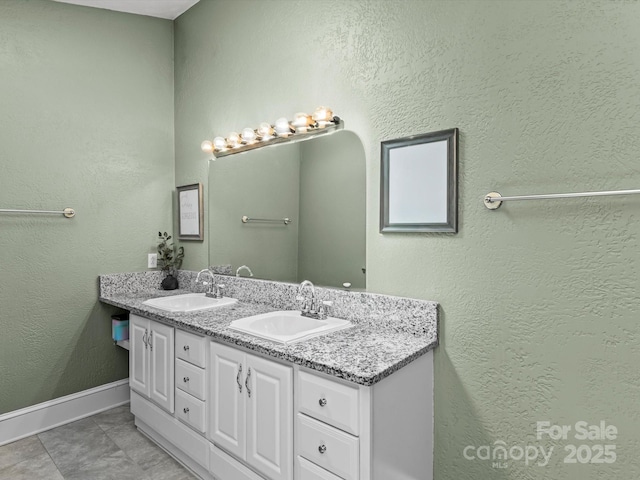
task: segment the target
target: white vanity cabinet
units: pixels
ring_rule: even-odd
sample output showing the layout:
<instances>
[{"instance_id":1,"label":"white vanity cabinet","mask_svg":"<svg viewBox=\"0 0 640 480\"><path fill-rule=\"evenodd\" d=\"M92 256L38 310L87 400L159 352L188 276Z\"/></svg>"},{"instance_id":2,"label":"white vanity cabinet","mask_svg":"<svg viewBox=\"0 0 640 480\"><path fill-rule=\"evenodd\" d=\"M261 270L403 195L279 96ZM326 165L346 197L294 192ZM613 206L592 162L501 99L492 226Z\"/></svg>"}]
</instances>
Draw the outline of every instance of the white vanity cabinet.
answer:
<instances>
[{"instance_id":1,"label":"white vanity cabinet","mask_svg":"<svg viewBox=\"0 0 640 480\"><path fill-rule=\"evenodd\" d=\"M207 480L433 480L433 352L430 351L370 386L357 384L317 371L275 360L226 344L131 314L130 319L130 366L131 408L137 427L178 459L200 478Z\"/></svg>"},{"instance_id":2,"label":"white vanity cabinet","mask_svg":"<svg viewBox=\"0 0 640 480\"><path fill-rule=\"evenodd\" d=\"M293 480L293 368L228 346L211 342L210 367L209 423L208 436L213 443L210 462L212 475L220 480L256 479L261 478L228 455L232 455L249 466L263 477L273 480Z\"/></svg>"},{"instance_id":3,"label":"white vanity cabinet","mask_svg":"<svg viewBox=\"0 0 640 480\"><path fill-rule=\"evenodd\" d=\"M132 314L130 318L130 367L131 411L135 417L135 425L143 432L202 478L209 478L209 442L204 435L206 424L206 356L208 341L205 337L196 335Z\"/></svg>"},{"instance_id":4,"label":"white vanity cabinet","mask_svg":"<svg viewBox=\"0 0 640 480\"><path fill-rule=\"evenodd\" d=\"M147 398L171 414L174 410L174 332L173 328L151 320L132 314L130 318L130 388Z\"/></svg>"},{"instance_id":5,"label":"white vanity cabinet","mask_svg":"<svg viewBox=\"0 0 640 480\"><path fill-rule=\"evenodd\" d=\"M356 385L325 374L297 367L295 381L295 480L378 480L401 479L432 480L433 474L433 353L429 352L372 386Z\"/></svg>"}]
</instances>

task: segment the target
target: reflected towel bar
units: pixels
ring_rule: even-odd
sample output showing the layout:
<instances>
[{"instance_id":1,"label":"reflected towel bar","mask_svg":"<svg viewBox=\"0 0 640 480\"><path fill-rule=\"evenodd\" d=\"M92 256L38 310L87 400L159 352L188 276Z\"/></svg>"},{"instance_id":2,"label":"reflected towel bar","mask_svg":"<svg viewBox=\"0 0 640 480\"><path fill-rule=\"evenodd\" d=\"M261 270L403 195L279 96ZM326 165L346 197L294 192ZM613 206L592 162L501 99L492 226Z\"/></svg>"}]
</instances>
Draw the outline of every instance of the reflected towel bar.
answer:
<instances>
[{"instance_id":1,"label":"reflected towel bar","mask_svg":"<svg viewBox=\"0 0 640 480\"><path fill-rule=\"evenodd\" d=\"M640 189L633 190L602 191L588 192L581 192L557 194L548 194L530 195L503 197L499 192L491 192L486 195L483 200L485 206L489 209L494 210L501 206L502 202L516 200L530 200L547 199L570 198L583 197L606 196L629 195L636 194L640 194Z\"/></svg>"},{"instance_id":2,"label":"reflected towel bar","mask_svg":"<svg viewBox=\"0 0 640 480\"><path fill-rule=\"evenodd\" d=\"M293 222L287 217L288 218L278 219L269 219L251 218L247 216L243 216L242 219L242 223L256 222L267 223L283 223L284 225L288 225Z\"/></svg>"},{"instance_id":3,"label":"reflected towel bar","mask_svg":"<svg viewBox=\"0 0 640 480\"><path fill-rule=\"evenodd\" d=\"M44 210L31 210L9 209L0 209L0 213L16 213L37 214L52 214L63 215L67 218L71 218L75 216L75 210L71 208L66 208L62 211Z\"/></svg>"}]
</instances>

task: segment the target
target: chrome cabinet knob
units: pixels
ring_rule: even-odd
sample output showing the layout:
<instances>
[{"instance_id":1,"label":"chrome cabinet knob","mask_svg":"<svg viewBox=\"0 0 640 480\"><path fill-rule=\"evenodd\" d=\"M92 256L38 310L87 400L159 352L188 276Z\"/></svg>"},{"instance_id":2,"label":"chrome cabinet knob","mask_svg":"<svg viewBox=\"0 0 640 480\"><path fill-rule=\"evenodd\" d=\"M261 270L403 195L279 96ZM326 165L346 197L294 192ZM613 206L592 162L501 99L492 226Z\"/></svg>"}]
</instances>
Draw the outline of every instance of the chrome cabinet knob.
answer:
<instances>
[{"instance_id":1,"label":"chrome cabinet knob","mask_svg":"<svg viewBox=\"0 0 640 480\"><path fill-rule=\"evenodd\" d=\"M323 407L327 405L327 401L326 398L322 397L324 398L320 398L318 403L319 403L320 406Z\"/></svg>"},{"instance_id":2,"label":"chrome cabinet knob","mask_svg":"<svg viewBox=\"0 0 640 480\"><path fill-rule=\"evenodd\" d=\"M183 410L184 413L187 414L189 413L189 408L187 407L186 406Z\"/></svg>"},{"instance_id":3,"label":"chrome cabinet knob","mask_svg":"<svg viewBox=\"0 0 640 480\"><path fill-rule=\"evenodd\" d=\"M184 351L189 351L189 345L184 345L183 348Z\"/></svg>"},{"instance_id":4,"label":"chrome cabinet knob","mask_svg":"<svg viewBox=\"0 0 640 480\"><path fill-rule=\"evenodd\" d=\"M318 450L320 454L324 454L328 448L323 444L318 447Z\"/></svg>"},{"instance_id":5,"label":"chrome cabinet knob","mask_svg":"<svg viewBox=\"0 0 640 480\"><path fill-rule=\"evenodd\" d=\"M189 382L189 377L183 377L183 382L185 383Z\"/></svg>"}]
</instances>

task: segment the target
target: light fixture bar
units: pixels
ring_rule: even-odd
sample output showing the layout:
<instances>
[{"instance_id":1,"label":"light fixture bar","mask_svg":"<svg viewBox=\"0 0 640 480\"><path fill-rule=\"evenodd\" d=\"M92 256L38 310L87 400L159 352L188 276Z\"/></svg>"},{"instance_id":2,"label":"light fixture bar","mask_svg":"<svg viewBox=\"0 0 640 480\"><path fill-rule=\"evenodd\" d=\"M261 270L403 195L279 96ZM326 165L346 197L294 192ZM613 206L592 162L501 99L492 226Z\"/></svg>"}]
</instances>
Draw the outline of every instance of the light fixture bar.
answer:
<instances>
[{"instance_id":1,"label":"light fixture bar","mask_svg":"<svg viewBox=\"0 0 640 480\"><path fill-rule=\"evenodd\" d=\"M215 158L219 158L268 146L305 140L337 131L344 128L344 123L341 118L337 123L330 123L323 127L319 128L310 128L305 132L300 132L292 133L285 137L276 137L263 141L257 141L253 143L239 145L235 147L230 147L224 150L219 151L215 150L212 153Z\"/></svg>"}]
</instances>

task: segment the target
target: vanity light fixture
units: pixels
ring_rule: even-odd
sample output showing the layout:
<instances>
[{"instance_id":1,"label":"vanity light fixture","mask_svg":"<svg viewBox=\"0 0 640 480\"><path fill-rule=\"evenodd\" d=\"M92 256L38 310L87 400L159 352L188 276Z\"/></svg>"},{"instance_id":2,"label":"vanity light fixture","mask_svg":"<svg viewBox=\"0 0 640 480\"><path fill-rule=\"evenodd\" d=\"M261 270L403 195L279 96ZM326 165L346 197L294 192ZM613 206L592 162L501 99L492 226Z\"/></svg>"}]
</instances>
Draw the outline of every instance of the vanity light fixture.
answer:
<instances>
[{"instance_id":1,"label":"vanity light fixture","mask_svg":"<svg viewBox=\"0 0 640 480\"><path fill-rule=\"evenodd\" d=\"M264 122L259 125L258 129L244 128L240 136L237 132L232 132L225 138L216 136L213 141L206 140L201 143L202 152L213 154L214 158L221 157L270 145L307 139L319 135L333 132L344 128L343 120L334 115L331 109L324 107L318 107L312 116L305 113L297 113L292 122L283 117L276 120L274 125Z\"/></svg>"}]
</instances>

